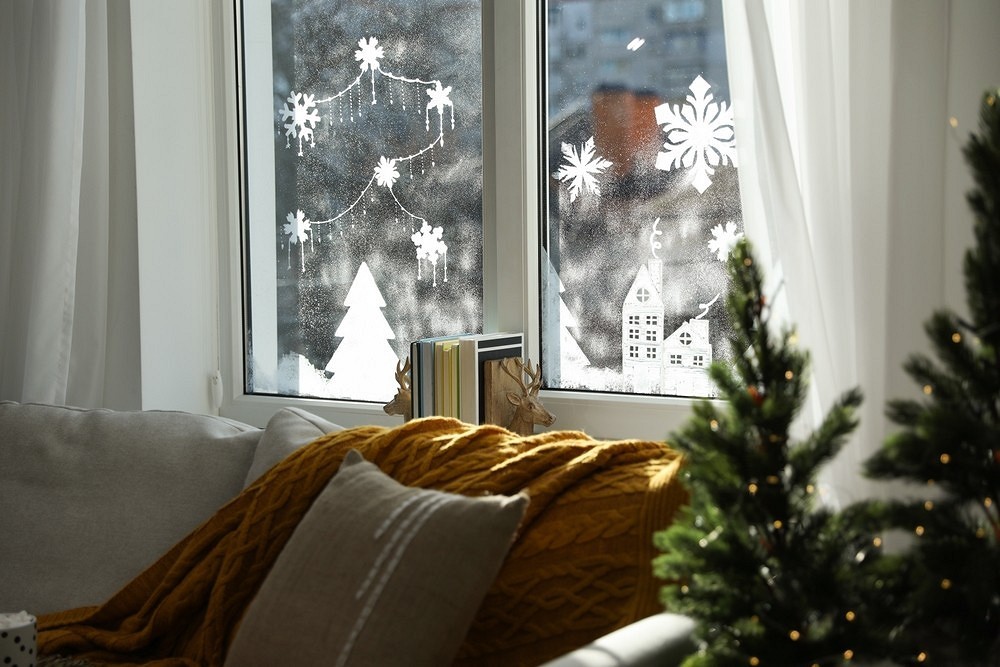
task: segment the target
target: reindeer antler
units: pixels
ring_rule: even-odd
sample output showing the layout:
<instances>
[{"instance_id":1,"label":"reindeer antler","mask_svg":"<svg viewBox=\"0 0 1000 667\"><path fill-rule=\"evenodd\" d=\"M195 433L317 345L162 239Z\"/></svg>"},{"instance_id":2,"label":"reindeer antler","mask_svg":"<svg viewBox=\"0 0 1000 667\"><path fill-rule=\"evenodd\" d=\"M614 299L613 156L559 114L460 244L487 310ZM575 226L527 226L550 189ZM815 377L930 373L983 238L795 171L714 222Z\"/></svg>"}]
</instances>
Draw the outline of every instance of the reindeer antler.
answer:
<instances>
[{"instance_id":1,"label":"reindeer antler","mask_svg":"<svg viewBox=\"0 0 1000 667\"><path fill-rule=\"evenodd\" d=\"M401 362L397 362L395 374L395 378L401 389L411 389L411 382L409 374L411 367L411 361L409 356L407 356L404 364Z\"/></svg>"},{"instance_id":2,"label":"reindeer antler","mask_svg":"<svg viewBox=\"0 0 1000 667\"><path fill-rule=\"evenodd\" d=\"M526 364L522 358L516 357L510 357L502 361L500 365L503 371L515 380L525 395L536 395L540 387L541 381L540 365L536 364L535 370L531 371L530 362ZM513 363L517 368L517 374L510 369L508 362ZM523 378L524 373L530 378L530 383L526 385Z\"/></svg>"}]
</instances>

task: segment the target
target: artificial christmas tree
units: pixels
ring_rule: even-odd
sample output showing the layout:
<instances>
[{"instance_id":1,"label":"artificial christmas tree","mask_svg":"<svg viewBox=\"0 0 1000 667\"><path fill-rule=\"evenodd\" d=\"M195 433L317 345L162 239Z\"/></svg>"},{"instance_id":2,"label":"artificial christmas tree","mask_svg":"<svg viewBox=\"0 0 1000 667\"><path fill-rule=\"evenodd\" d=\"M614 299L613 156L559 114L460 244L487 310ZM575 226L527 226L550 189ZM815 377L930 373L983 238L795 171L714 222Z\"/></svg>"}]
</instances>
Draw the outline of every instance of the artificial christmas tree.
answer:
<instances>
[{"instance_id":1,"label":"artificial christmas tree","mask_svg":"<svg viewBox=\"0 0 1000 667\"><path fill-rule=\"evenodd\" d=\"M836 402L817 430L800 442L791 442L789 430L807 394L808 354L795 346L795 334L787 329L775 340L769 327L769 309L762 292L762 277L745 239L735 246L728 263L732 284L727 303L734 324L733 349L746 351L734 359L732 367L716 363L710 373L726 403L702 402L695 407L693 419L670 441L684 453L691 503L670 527L654 536L661 555L653 562L658 575L669 582L661 592L667 609L692 616L698 623L696 638L703 648L684 662L684 667L721 666L787 667L848 664L851 660L868 660L880 657L897 585L893 568L860 514L834 512L818 505L815 480L818 469L835 455L856 425L855 412L862 399L859 390L848 391Z\"/></svg>"},{"instance_id":2,"label":"artificial christmas tree","mask_svg":"<svg viewBox=\"0 0 1000 667\"><path fill-rule=\"evenodd\" d=\"M896 643L900 661L937 665L1000 665L1000 355L1000 113L999 90L985 94L981 109L980 135L971 137L963 152L974 176L975 187L967 198L974 214L975 246L965 254L964 274L969 314L968 321L945 309L935 313L925 326L937 360L918 354L911 356L904 368L922 389L924 399L891 401L887 414L904 429L887 441L881 450L866 462L866 473L873 478L917 481L925 491L914 500L871 504L870 511L888 526L904 529L914 536L905 558L914 583L900 610L904 617Z\"/></svg>"}]
</instances>

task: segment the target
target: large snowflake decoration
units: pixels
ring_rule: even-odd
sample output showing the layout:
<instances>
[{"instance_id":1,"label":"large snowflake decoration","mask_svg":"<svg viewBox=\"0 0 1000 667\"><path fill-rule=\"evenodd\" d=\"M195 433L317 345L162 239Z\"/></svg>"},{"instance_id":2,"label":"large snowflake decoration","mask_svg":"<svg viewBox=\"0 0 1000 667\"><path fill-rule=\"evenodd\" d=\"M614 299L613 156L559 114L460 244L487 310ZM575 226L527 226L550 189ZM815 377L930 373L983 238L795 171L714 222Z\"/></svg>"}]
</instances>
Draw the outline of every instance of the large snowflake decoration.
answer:
<instances>
[{"instance_id":1,"label":"large snowflake decoration","mask_svg":"<svg viewBox=\"0 0 1000 667\"><path fill-rule=\"evenodd\" d=\"M384 48L378 45L378 39L374 37L367 39L363 38L359 40L358 44L360 48L354 52L355 60L360 61L359 66L362 72L366 71L370 68L373 72L380 69L380 65L379 60L384 57Z\"/></svg>"},{"instance_id":2,"label":"large snowflake decoration","mask_svg":"<svg viewBox=\"0 0 1000 667\"><path fill-rule=\"evenodd\" d=\"M708 92L711 86L699 75L689 87L693 94L686 97L688 103L682 107L665 103L655 107L656 120L666 134L665 150L657 154L656 168L666 171L682 168L691 169L691 184L702 194L712 183L711 177L715 172L715 167L731 163L737 167L733 109L724 102L716 103Z\"/></svg>"},{"instance_id":3,"label":"large snowflake decoration","mask_svg":"<svg viewBox=\"0 0 1000 667\"><path fill-rule=\"evenodd\" d=\"M375 167L374 172L378 185L386 187L391 189L394 184L400 175L396 167L396 159L390 160L381 155L379 164Z\"/></svg>"},{"instance_id":4,"label":"large snowflake decoration","mask_svg":"<svg viewBox=\"0 0 1000 667\"><path fill-rule=\"evenodd\" d=\"M567 164L563 164L554 175L558 180L569 183L570 202L575 201L584 186L593 194L600 196L600 186L594 175L601 173L613 163L596 155L593 135L583 145L578 153L575 147L567 143L562 143L562 152Z\"/></svg>"},{"instance_id":5,"label":"large snowflake decoration","mask_svg":"<svg viewBox=\"0 0 1000 667\"><path fill-rule=\"evenodd\" d=\"M313 130L316 124L322 118L315 112L315 96L292 91L283 108L280 112L282 121L291 121L284 125L286 132L286 148L290 148L290 141L293 137L298 139L299 150L298 155L302 155L302 144L303 140L310 142L311 147L316 147L313 138Z\"/></svg>"},{"instance_id":6,"label":"large snowflake decoration","mask_svg":"<svg viewBox=\"0 0 1000 667\"><path fill-rule=\"evenodd\" d=\"M743 237L743 233L737 231L737 227L735 223L731 222L727 222L724 227L721 223L717 225L710 231L713 237L708 243L709 250L714 253L719 261L726 261L739 239Z\"/></svg>"},{"instance_id":7,"label":"large snowflake decoration","mask_svg":"<svg viewBox=\"0 0 1000 667\"><path fill-rule=\"evenodd\" d=\"M432 228L428 222L424 221L420 230L412 235L411 239L416 247L418 266L418 279L421 279L421 262L425 260L431 263L433 270L433 280L436 287L436 268L438 259L447 254L447 245L442 241L443 229L440 225ZM445 282L447 282L447 267L445 263Z\"/></svg>"}]
</instances>

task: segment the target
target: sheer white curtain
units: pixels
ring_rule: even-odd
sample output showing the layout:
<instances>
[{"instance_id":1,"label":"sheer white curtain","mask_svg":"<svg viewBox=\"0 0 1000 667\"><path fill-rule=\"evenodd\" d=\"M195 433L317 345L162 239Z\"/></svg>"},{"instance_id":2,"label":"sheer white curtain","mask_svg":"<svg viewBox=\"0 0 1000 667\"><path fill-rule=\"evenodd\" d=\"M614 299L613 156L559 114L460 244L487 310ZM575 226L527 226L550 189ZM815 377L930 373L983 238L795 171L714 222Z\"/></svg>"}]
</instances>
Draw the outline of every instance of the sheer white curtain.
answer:
<instances>
[{"instance_id":1,"label":"sheer white curtain","mask_svg":"<svg viewBox=\"0 0 1000 667\"><path fill-rule=\"evenodd\" d=\"M866 396L859 430L841 455L825 472L820 484L834 503L850 502L873 491L859 475L859 465L882 442L889 428L882 414L901 360L915 336L901 340L897 332L911 328L919 338L919 324L940 301L940 253L932 264L940 243L941 192L921 192L921 178L941 188L943 179L901 162L924 159L940 162L943 152L948 3L846 0L725 0L725 26L740 164L741 187L747 233L775 279L771 289L779 316L796 325L800 343L810 351L813 366L812 403L800 425L811 430L836 397L849 387L860 386ZM932 198L923 218L900 221L899 193L910 190L906 196ZM941 59L941 69L919 70L919 59L907 61L908 48L931 33L923 57ZM943 101L939 117L934 109L913 110L911 100L935 94ZM898 275L927 258L932 265L921 275ZM905 121L913 113L929 115L930 125ZM908 243L916 245L913 254L899 255ZM912 184L899 180L912 168ZM910 311L900 316L901 303Z\"/></svg>"},{"instance_id":2,"label":"sheer white curtain","mask_svg":"<svg viewBox=\"0 0 1000 667\"><path fill-rule=\"evenodd\" d=\"M138 407L138 297L135 243L135 189L128 3L114 0L58 1L11 0L0 3L0 127L0 329L0 399L117 407Z\"/></svg>"}]
</instances>

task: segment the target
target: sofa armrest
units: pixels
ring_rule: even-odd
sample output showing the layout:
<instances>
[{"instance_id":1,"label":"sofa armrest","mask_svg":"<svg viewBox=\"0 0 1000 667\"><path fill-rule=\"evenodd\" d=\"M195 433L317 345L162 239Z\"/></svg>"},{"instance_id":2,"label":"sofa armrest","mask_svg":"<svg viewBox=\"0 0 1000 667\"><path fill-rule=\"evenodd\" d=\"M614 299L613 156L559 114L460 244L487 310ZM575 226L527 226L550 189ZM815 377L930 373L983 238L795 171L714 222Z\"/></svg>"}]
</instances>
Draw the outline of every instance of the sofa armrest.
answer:
<instances>
[{"instance_id":1,"label":"sofa armrest","mask_svg":"<svg viewBox=\"0 0 1000 667\"><path fill-rule=\"evenodd\" d=\"M589 644L544 664L542 667L668 667L679 665L683 659L695 651L696 647L692 636L695 626L694 621L687 617L669 613L660 613L641 620L610 633Z\"/></svg>"}]
</instances>

